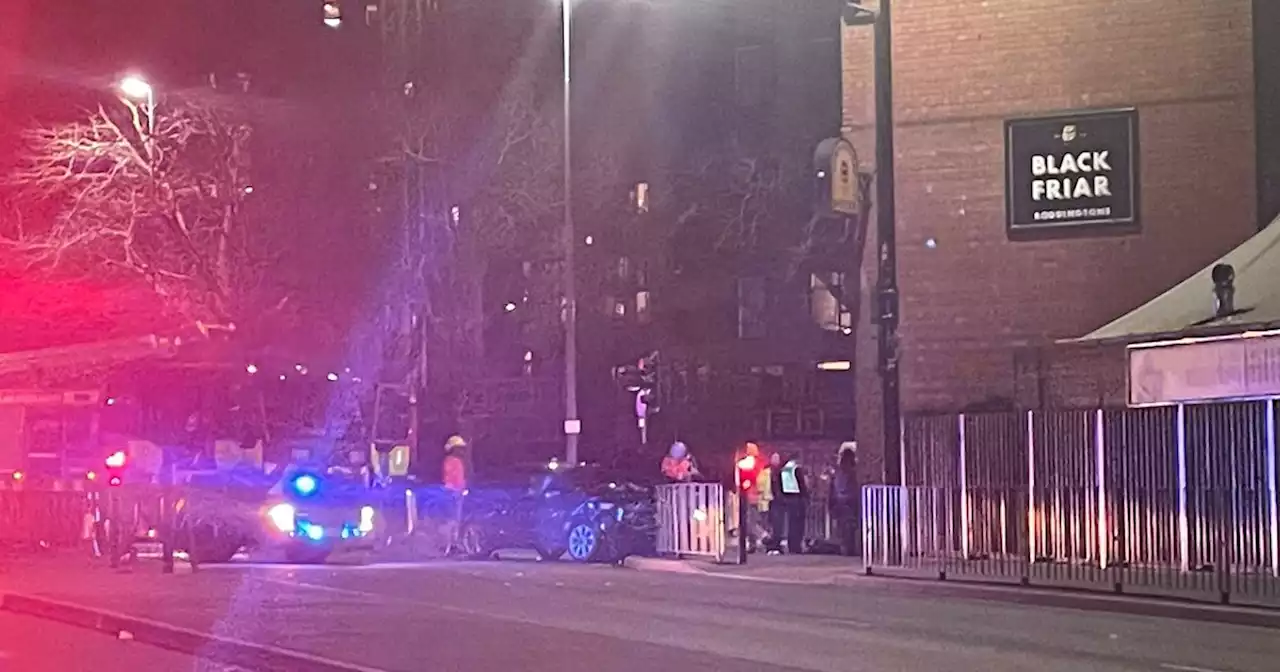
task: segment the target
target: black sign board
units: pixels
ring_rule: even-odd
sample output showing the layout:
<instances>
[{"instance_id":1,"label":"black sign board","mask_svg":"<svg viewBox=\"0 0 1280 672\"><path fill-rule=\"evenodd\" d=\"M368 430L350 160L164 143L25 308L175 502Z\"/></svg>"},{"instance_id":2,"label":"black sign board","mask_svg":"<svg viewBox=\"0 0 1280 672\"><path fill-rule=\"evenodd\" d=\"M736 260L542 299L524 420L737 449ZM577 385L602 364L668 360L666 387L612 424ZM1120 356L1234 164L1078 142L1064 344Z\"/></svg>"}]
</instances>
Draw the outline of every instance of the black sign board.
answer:
<instances>
[{"instance_id":1,"label":"black sign board","mask_svg":"<svg viewBox=\"0 0 1280 672\"><path fill-rule=\"evenodd\" d=\"M1061 228L1094 227L1131 229L1138 225L1138 118L1137 110L1127 109L1059 115L1007 121L1005 127L1007 224L1010 235Z\"/></svg>"}]
</instances>

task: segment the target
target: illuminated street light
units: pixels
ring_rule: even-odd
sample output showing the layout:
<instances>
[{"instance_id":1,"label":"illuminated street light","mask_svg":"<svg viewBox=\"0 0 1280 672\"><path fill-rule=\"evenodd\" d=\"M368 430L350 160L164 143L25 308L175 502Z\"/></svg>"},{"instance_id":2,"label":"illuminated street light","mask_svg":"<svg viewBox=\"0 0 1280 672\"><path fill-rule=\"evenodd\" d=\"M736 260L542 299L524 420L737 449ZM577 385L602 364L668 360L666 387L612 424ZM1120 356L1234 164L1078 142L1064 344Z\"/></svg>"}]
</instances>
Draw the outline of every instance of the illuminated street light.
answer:
<instances>
[{"instance_id":1,"label":"illuminated street light","mask_svg":"<svg viewBox=\"0 0 1280 672\"><path fill-rule=\"evenodd\" d=\"M123 78L119 84L119 89L126 98L136 101L143 101L145 105L145 111L147 118L147 130L148 152L153 151L150 144L155 133L156 109L155 88L144 79L134 74Z\"/></svg>"},{"instance_id":2,"label":"illuminated street light","mask_svg":"<svg viewBox=\"0 0 1280 672\"><path fill-rule=\"evenodd\" d=\"M128 76L121 81L119 87L122 93L128 97L137 100L149 102L153 96L153 89L150 84L140 77L136 76Z\"/></svg>"}]
</instances>

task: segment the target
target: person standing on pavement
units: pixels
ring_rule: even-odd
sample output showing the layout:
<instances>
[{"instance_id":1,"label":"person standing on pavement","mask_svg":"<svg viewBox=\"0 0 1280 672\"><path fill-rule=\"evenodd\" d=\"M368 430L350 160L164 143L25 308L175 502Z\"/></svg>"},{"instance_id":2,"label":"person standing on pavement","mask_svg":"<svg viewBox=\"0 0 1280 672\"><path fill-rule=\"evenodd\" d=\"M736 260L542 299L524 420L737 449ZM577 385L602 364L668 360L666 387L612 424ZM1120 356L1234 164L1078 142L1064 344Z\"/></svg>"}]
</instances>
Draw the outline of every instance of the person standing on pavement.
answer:
<instances>
[{"instance_id":1,"label":"person standing on pavement","mask_svg":"<svg viewBox=\"0 0 1280 672\"><path fill-rule=\"evenodd\" d=\"M780 453L771 453L769 467L766 471L768 475L769 493L769 525L770 529L767 546L769 555L781 553L782 544L785 537L787 520L785 503L781 495L781 471L783 464Z\"/></svg>"},{"instance_id":2,"label":"person standing on pavement","mask_svg":"<svg viewBox=\"0 0 1280 672\"><path fill-rule=\"evenodd\" d=\"M748 550L753 553L764 536L764 526L761 521L761 507L762 494L771 490L767 475L767 469L760 468L757 473L757 478L744 493L744 501L739 502L739 506L747 506L746 513L746 528L745 532L748 536ZM759 446L753 442L747 442L745 446L743 452L736 456L735 464L746 458L751 458L754 464L760 465L763 460Z\"/></svg>"},{"instance_id":3,"label":"person standing on pavement","mask_svg":"<svg viewBox=\"0 0 1280 672\"><path fill-rule=\"evenodd\" d=\"M860 525L860 489L856 467L856 451L851 448L841 448L838 464L831 482L831 494L830 498L831 514L836 524L841 554L848 557L859 555L861 538L858 532Z\"/></svg>"},{"instance_id":4,"label":"person standing on pavement","mask_svg":"<svg viewBox=\"0 0 1280 672\"><path fill-rule=\"evenodd\" d=\"M456 550L458 542L458 534L462 518L464 498L467 488L465 452L467 448L467 442L460 435L453 435L447 440L444 448L445 454L442 464L442 482L447 498L448 514L446 556Z\"/></svg>"},{"instance_id":5,"label":"person standing on pavement","mask_svg":"<svg viewBox=\"0 0 1280 672\"><path fill-rule=\"evenodd\" d=\"M787 553L803 553L803 547L808 499L804 470L800 464L798 458L791 458L772 470L775 474L773 484L774 500L771 506L781 510L775 518L775 522L780 519L785 521Z\"/></svg>"},{"instance_id":6,"label":"person standing on pavement","mask_svg":"<svg viewBox=\"0 0 1280 672\"><path fill-rule=\"evenodd\" d=\"M687 446L682 442L678 441L672 444L668 454L661 463L661 471L668 481L674 483L681 483L690 482L700 475L693 457L689 453Z\"/></svg>"}]
</instances>

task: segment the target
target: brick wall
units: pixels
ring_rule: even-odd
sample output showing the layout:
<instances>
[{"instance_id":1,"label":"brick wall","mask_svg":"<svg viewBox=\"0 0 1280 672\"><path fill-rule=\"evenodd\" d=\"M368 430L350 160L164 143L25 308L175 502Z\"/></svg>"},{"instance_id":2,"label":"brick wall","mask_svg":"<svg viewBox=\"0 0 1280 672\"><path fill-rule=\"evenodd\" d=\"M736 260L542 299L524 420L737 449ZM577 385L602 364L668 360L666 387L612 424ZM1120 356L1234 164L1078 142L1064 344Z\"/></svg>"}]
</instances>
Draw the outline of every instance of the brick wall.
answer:
<instances>
[{"instance_id":1,"label":"brick wall","mask_svg":"<svg viewBox=\"0 0 1280 672\"><path fill-rule=\"evenodd\" d=\"M902 294L903 400L905 409L954 409L993 397L1018 398L1015 351L1087 332L1148 300L1248 237L1256 227L1254 106L1250 0L1074 0L997 0L959 5L949 0L896 0L894 14L899 270ZM1004 210L1003 123L1007 118L1064 111L1134 105L1140 113L1141 234L1016 243L1007 240ZM844 126L869 170L875 152L871 28L844 29ZM874 367L874 329L863 323L859 341L861 384L868 394L879 389ZM878 410L860 402L859 433L879 431ZM874 256L864 262L864 287L874 284ZM1046 368L1071 372L1070 364Z\"/></svg>"}]
</instances>

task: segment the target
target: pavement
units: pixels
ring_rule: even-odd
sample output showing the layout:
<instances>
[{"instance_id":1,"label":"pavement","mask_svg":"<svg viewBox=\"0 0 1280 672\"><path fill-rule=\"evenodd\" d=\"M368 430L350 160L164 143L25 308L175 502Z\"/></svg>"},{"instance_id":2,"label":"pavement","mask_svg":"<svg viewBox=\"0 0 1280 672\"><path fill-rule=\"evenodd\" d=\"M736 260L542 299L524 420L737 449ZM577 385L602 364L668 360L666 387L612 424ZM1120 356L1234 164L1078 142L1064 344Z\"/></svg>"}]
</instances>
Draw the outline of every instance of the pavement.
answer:
<instances>
[{"instance_id":1,"label":"pavement","mask_svg":"<svg viewBox=\"0 0 1280 672\"><path fill-rule=\"evenodd\" d=\"M935 592L933 584L872 579L838 585L815 576L834 573L822 560L793 558L790 577L782 561L756 561L753 571L638 571L626 568L512 560L496 562L447 561L312 567L239 564L163 576L153 564L120 573L77 560L0 563L0 619L40 617L77 624L87 646L165 646L192 654L193 658L113 665L112 669L186 670L202 659L238 670L353 670L375 672L518 670L532 672L586 669L606 671L789 670L876 672L940 669L952 672L1097 671L1274 672L1280 659L1280 638L1274 629L1174 615L1137 614L1032 603L977 593ZM16 660L40 659L40 639L21 637L10 643L0 634L0 648ZM77 637L58 625L50 638ZM63 670L48 664L14 669ZM9 633L8 621L0 621L0 633Z\"/></svg>"},{"instance_id":2,"label":"pavement","mask_svg":"<svg viewBox=\"0 0 1280 672\"><path fill-rule=\"evenodd\" d=\"M102 672L105 661L111 661L111 670L169 670L189 672L240 672L243 668L220 664L200 657L170 651L104 634L85 632L82 628L50 622L44 619L0 612L0 672L19 672L45 670L61 672Z\"/></svg>"}]
</instances>

